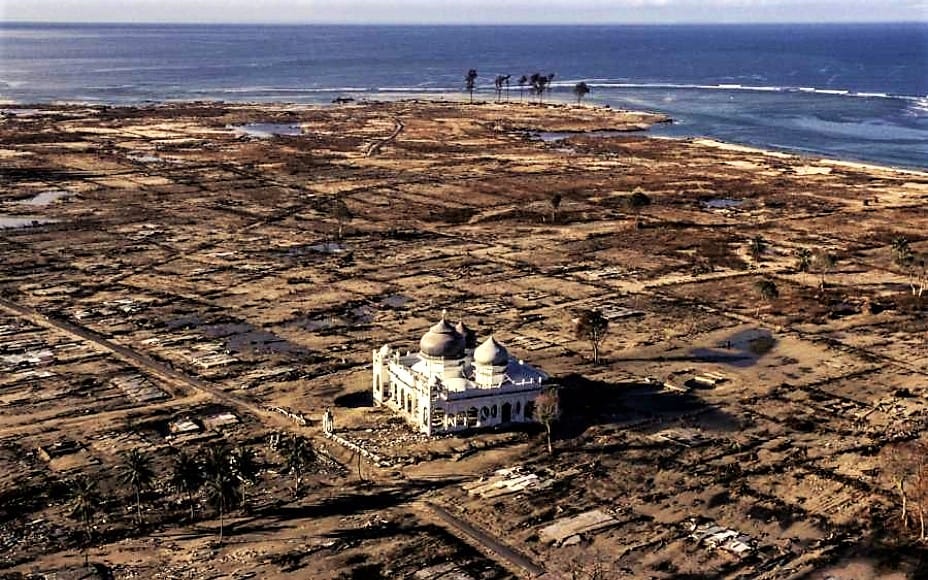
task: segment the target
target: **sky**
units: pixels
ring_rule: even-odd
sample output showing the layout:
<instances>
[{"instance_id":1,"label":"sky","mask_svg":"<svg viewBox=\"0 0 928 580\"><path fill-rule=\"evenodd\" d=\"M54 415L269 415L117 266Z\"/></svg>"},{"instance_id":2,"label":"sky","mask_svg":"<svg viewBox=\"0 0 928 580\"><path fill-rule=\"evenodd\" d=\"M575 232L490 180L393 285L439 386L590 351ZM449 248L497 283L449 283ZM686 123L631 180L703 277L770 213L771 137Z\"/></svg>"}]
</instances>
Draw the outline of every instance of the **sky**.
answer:
<instances>
[{"instance_id":1,"label":"sky","mask_svg":"<svg viewBox=\"0 0 928 580\"><path fill-rule=\"evenodd\" d=\"M0 0L0 21L111 22L217 22L380 24L581 24L615 23L802 22L833 22L928 21L928 0Z\"/></svg>"}]
</instances>

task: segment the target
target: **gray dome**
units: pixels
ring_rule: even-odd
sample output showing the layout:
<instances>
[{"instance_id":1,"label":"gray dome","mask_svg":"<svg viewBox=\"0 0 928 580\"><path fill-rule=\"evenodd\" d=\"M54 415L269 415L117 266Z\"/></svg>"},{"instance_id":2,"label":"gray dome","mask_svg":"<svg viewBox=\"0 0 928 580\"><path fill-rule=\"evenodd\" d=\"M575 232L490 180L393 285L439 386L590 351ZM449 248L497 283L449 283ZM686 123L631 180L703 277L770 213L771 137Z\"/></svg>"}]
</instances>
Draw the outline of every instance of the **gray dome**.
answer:
<instances>
[{"instance_id":1,"label":"gray dome","mask_svg":"<svg viewBox=\"0 0 928 580\"><path fill-rule=\"evenodd\" d=\"M477 364L491 366L503 366L508 364L509 356L508 351L491 336L474 351L474 362Z\"/></svg>"},{"instance_id":2,"label":"gray dome","mask_svg":"<svg viewBox=\"0 0 928 580\"><path fill-rule=\"evenodd\" d=\"M434 358L451 359L459 359L464 357L465 341L463 336L459 333L444 318L440 322L431 327L427 333L420 340L420 352L424 355Z\"/></svg>"},{"instance_id":3,"label":"gray dome","mask_svg":"<svg viewBox=\"0 0 928 580\"><path fill-rule=\"evenodd\" d=\"M455 326L455 330L464 337L466 349L474 349L477 345L477 337L476 332L469 328L461 321Z\"/></svg>"}]
</instances>

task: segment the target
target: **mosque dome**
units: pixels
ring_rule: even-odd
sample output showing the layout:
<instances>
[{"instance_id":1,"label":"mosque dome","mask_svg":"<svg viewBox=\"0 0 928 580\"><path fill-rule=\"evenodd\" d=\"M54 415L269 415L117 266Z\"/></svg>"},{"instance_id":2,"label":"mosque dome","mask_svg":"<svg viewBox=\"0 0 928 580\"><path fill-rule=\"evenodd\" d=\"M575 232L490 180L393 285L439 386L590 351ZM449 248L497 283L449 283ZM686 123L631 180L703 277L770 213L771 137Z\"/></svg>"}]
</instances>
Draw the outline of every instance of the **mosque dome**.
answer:
<instances>
[{"instance_id":1,"label":"mosque dome","mask_svg":"<svg viewBox=\"0 0 928 580\"><path fill-rule=\"evenodd\" d=\"M478 347L474 350L474 361L476 364L490 366L503 366L508 364L509 356L508 351L491 336Z\"/></svg>"},{"instance_id":2,"label":"mosque dome","mask_svg":"<svg viewBox=\"0 0 928 580\"><path fill-rule=\"evenodd\" d=\"M420 340L420 353L429 357L445 359L459 359L464 357L465 338L443 318L440 322L431 327L427 333Z\"/></svg>"},{"instance_id":3,"label":"mosque dome","mask_svg":"<svg viewBox=\"0 0 928 580\"><path fill-rule=\"evenodd\" d=\"M471 329L464 324L462 320L455 326L455 330L464 337L465 344L465 348L469 350L477 347L477 337L476 332Z\"/></svg>"}]
</instances>

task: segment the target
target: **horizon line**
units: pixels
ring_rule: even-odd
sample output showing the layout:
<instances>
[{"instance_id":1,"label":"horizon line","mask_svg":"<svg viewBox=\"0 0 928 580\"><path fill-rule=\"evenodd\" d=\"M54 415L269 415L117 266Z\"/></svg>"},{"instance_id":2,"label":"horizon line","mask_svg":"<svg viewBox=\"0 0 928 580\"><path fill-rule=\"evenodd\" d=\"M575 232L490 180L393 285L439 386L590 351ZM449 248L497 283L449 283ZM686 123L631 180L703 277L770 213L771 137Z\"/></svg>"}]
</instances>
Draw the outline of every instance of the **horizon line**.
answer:
<instances>
[{"instance_id":1,"label":"horizon line","mask_svg":"<svg viewBox=\"0 0 928 580\"><path fill-rule=\"evenodd\" d=\"M835 26L886 25L916 24L928 25L928 17L923 20L828 21L810 20L754 21L686 21L664 22L641 21L585 22L552 23L548 22L514 22L496 23L474 22L356 22L334 21L302 21L298 22L276 21L241 21L235 20L223 21L213 20L165 21L161 20L139 21L78 21L56 20L0 20L0 27L11 24L48 25L119 25L123 26L166 25L182 25L287 26L331 26L364 27L378 26L387 27L433 27L448 26L499 27L526 26L549 27L568 27L572 26L593 27L616 26L771 26L786 25Z\"/></svg>"}]
</instances>

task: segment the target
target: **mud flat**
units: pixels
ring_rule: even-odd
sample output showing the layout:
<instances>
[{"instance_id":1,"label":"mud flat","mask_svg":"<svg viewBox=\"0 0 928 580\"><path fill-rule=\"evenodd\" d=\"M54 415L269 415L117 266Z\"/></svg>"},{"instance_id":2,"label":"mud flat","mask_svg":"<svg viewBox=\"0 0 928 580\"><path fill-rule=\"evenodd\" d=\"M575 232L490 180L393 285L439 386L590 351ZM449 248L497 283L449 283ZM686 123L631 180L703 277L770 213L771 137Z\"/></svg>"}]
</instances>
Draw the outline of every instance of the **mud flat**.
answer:
<instances>
[{"instance_id":1,"label":"mud flat","mask_svg":"<svg viewBox=\"0 0 928 580\"><path fill-rule=\"evenodd\" d=\"M607 568L612 577L825 577L853 569L915 575L920 552L895 525L893 486L880 476L879 449L923 431L928 418L926 316L892 257L892 241L904 235L915 252L928 252L928 177L924 173L780 154L712 142L651 139L644 130L661 116L564 105L478 104L399 101L326 107L192 103L133 108L47 107L0 120L0 215L15 225L0 232L0 568L15 575L80 566L84 533L70 514L67 486L81 472L99 480L105 499L93 533L90 559L124 576L256 573L262 579L309 573L321 578L438 577L503 578L527 574L496 542L555 575ZM410 350L443 309L549 373L561 384L563 418L555 427L555 455L548 456L538 430L425 440L369 404L370 352L385 343ZM191 521L184 495L169 485L170 464L179 449L195 452L222 442L251 448L263 466L246 508L228 513L225 544L217 544L217 511L201 500ZM116 478L122 453L137 447L152 455L157 477L144 496L144 525L135 526L133 500ZM570 321L584 308L599 308L612 319L602 364L593 366ZM276 439L305 436L321 451L296 499ZM320 416L333 407L340 435L383 459L381 468L362 461L360 482L355 454L320 436ZM797 251L828 252L837 260L826 272L796 270ZM501 468L514 467L541 486L500 493ZM762 279L775 283L779 297L765 300L757 290ZM761 235L766 251L751 255L749 241ZM537 133L559 133L556 141L539 140Z\"/></svg>"}]
</instances>

